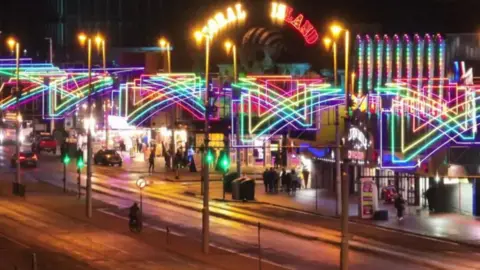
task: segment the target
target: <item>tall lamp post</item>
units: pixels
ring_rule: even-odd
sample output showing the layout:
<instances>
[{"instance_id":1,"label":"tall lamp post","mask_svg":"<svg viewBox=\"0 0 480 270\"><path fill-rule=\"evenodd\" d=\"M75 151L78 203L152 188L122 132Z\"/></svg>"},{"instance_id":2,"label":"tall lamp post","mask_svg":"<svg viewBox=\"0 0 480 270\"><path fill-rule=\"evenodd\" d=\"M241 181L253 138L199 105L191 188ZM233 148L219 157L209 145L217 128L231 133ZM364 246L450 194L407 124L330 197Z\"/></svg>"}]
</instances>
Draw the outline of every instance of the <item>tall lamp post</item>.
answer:
<instances>
[{"instance_id":1,"label":"tall lamp post","mask_svg":"<svg viewBox=\"0 0 480 270\"><path fill-rule=\"evenodd\" d=\"M45 40L48 40L49 44L49 60L50 64L53 64L53 42L51 37L45 37ZM51 134L53 135L53 132L55 128L55 120L52 116L50 123Z\"/></svg>"},{"instance_id":2,"label":"tall lamp post","mask_svg":"<svg viewBox=\"0 0 480 270\"><path fill-rule=\"evenodd\" d=\"M21 130L22 118L20 110L20 104L19 104L21 96L20 81L20 75L19 77L20 69L20 43L13 38L9 38L7 41L7 45L9 46L10 50L15 51L16 65L16 116L17 120L16 129L16 156L17 160L16 165L16 170L15 183L19 186L21 183L21 172L20 159L21 135Z\"/></svg>"},{"instance_id":3,"label":"tall lamp post","mask_svg":"<svg viewBox=\"0 0 480 270\"><path fill-rule=\"evenodd\" d=\"M87 104L88 110L87 114L88 116L87 137L87 166L86 189L86 216L90 218L92 215L92 127L93 123L92 118L92 109L91 98L93 90L92 87L92 65L91 61L92 49L92 39L94 38L97 43L104 39L99 36L93 37L82 33L77 36L79 41L82 46L87 42L87 52L88 74L89 90L87 100L88 106Z\"/></svg>"},{"instance_id":4,"label":"tall lamp post","mask_svg":"<svg viewBox=\"0 0 480 270\"><path fill-rule=\"evenodd\" d=\"M176 152L175 145L175 134L176 110L176 104L172 104L171 123L171 135L170 146L170 150L172 154L170 158L172 159L171 165L172 164L174 164L173 159L174 161L174 156ZM158 46L164 50L166 50L167 58L167 72L171 74L171 53L170 51L171 47L170 43L166 38L162 37L158 40ZM176 178L178 178L178 164L174 169L176 173Z\"/></svg>"},{"instance_id":5,"label":"tall lamp post","mask_svg":"<svg viewBox=\"0 0 480 270\"><path fill-rule=\"evenodd\" d=\"M343 175L341 171L340 156L340 142L339 119L339 110L337 105L336 110L336 152L335 156L336 160L336 174L337 196L337 213L338 215L341 208L341 228L342 234L341 243L340 266L342 270L348 269L348 254L349 250L348 235L348 217L349 213L348 198L349 194L348 181L346 173L348 164L344 163L345 169ZM344 39L345 55L345 81L344 85L345 91L345 108L348 116L348 100L349 96L348 83L349 72L348 74L349 58L349 31L336 24L332 24L330 27L330 31L334 39L333 42L334 66L334 75L335 87L337 87L337 41L341 33L345 33ZM348 125L346 125L346 129L348 129Z\"/></svg>"},{"instance_id":6,"label":"tall lamp post","mask_svg":"<svg viewBox=\"0 0 480 270\"><path fill-rule=\"evenodd\" d=\"M236 160L237 172L240 176L241 174L241 150L240 146L241 142L240 137L240 115L239 104L237 108L236 126L236 130L235 134L236 138ZM238 74L237 69L237 49L235 44L230 41L227 40L224 45L227 52L228 54L231 50L232 51L233 63L233 83L237 83Z\"/></svg>"},{"instance_id":7,"label":"tall lamp post","mask_svg":"<svg viewBox=\"0 0 480 270\"><path fill-rule=\"evenodd\" d=\"M208 92L209 84L209 68L210 46L211 39L210 35L206 35L201 32L197 31L195 34L195 38L198 44L201 42L204 37L205 41L205 91L205 113L204 136L204 151L202 160L203 164L202 168L203 186L203 194L202 225L202 240L203 252L208 255L209 251L209 163L208 165L207 160L209 145L209 115L210 111L209 90Z\"/></svg>"}]
</instances>

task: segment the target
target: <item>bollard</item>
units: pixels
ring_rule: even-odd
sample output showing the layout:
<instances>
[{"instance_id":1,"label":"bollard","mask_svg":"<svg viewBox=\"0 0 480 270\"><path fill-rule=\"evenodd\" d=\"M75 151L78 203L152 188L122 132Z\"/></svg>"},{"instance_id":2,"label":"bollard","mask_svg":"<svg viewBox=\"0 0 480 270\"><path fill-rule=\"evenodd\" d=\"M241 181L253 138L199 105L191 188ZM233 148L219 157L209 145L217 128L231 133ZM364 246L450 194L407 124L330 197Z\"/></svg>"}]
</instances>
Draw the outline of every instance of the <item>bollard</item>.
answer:
<instances>
[{"instance_id":1,"label":"bollard","mask_svg":"<svg viewBox=\"0 0 480 270\"><path fill-rule=\"evenodd\" d=\"M169 242L169 237L170 231L168 226L166 226L166 243L168 246Z\"/></svg>"},{"instance_id":2,"label":"bollard","mask_svg":"<svg viewBox=\"0 0 480 270\"><path fill-rule=\"evenodd\" d=\"M32 270L37 270L37 264L36 253L33 253L32 256Z\"/></svg>"},{"instance_id":3,"label":"bollard","mask_svg":"<svg viewBox=\"0 0 480 270\"><path fill-rule=\"evenodd\" d=\"M259 221L258 223L258 262L259 264L258 269L261 270L262 268L262 262L261 245L261 240L260 235L261 225Z\"/></svg>"}]
</instances>

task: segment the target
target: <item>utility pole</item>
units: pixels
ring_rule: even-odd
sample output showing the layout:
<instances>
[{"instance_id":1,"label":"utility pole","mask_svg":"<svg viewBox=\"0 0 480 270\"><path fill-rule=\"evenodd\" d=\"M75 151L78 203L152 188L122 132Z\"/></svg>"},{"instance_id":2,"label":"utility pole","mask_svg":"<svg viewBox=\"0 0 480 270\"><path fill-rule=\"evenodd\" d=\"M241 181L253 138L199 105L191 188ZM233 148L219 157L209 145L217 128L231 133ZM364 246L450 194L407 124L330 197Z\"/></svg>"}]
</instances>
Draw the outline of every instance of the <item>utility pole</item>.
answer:
<instances>
[{"instance_id":1,"label":"utility pole","mask_svg":"<svg viewBox=\"0 0 480 270\"><path fill-rule=\"evenodd\" d=\"M210 36L206 36L206 55L205 78L205 85L206 89L205 98L206 102L205 111L204 143L203 170L203 191L202 228L202 240L203 252L208 255L209 251L209 164L206 162L209 148L209 115L211 108L210 109L209 92L209 68L210 40Z\"/></svg>"},{"instance_id":2,"label":"utility pole","mask_svg":"<svg viewBox=\"0 0 480 270\"><path fill-rule=\"evenodd\" d=\"M17 160L16 165L16 182L20 189L21 179L21 172L20 159L21 133L22 118L20 110L20 98L22 94L20 87L20 81L19 83L20 77L19 75L20 71L20 45L17 41L15 44L16 66L16 106L17 116L16 135L17 139L16 146L16 156Z\"/></svg>"},{"instance_id":3,"label":"utility pole","mask_svg":"<svg viewBox=\"0 0 480 270\"><path fill-rule=\"evenodd\" d=\"M50 37L45 37L45 40L48 40L49 44L49 60L50 64L53 64L53 45L52 38ZM55 120L52 116L50 123L51 134L53 135L53 132L55 128ZM53 95L51 98L53 102ZM54 91L54 95L56 94Z\"/></svg>"},{"instance_id":4,"label":"utility pole","mask_svg":"<svg viewBox=\"0 0 480 270\"><path fill-rule=\"evenodd\" d=\"M341 242L340 265L340 270L347 270L349 263L348 259L349 247L348 225L349 211L349 181L347 172L348 168L348 163L346 159L344 162L344 171L342 179L343 182L341 186L342 211L341 218Z\"/></svg>"}]
</instances>

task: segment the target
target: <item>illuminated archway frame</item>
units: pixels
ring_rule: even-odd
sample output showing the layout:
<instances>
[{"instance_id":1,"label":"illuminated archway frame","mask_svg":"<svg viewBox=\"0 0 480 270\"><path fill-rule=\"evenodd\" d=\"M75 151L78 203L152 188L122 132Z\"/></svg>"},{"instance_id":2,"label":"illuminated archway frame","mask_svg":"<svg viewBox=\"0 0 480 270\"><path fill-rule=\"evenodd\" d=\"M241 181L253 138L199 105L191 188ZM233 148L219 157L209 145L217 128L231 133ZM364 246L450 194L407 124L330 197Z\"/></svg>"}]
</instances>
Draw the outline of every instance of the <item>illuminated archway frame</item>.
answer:
<instances>
[{"instance_id":1,"label":"illuminated archway frame","mask_svg":"<svg viewBox=\"0 0 480 270\"><path fill-rule=\"evenodd\" d=\"M312 45L318 42L319 38L318 32L309 20L301 13L296 13L294 9L286 4L275 2L271 2L270 9L270 17L274 22L287 23L300 33L308 45ZM242 5L239 3L233 7L229 7L223 12L219 12L207 20L207 22L203 27L201 31L204 35L212 37L225 28L233 23L246 19L247 14L243 9Z\"/></svg>"}]
</instances>

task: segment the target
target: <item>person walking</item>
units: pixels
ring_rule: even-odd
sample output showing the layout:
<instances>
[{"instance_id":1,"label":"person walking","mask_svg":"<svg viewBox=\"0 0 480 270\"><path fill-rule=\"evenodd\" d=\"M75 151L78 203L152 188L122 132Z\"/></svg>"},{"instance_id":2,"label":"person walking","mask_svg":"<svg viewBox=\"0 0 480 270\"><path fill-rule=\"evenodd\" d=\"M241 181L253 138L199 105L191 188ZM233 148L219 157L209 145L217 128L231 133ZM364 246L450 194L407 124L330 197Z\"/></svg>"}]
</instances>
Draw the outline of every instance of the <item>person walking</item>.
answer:
<instances>
[{"instance_id":1,"label":"person walking","mask_svg":"<svg viewBox=\"0 0 480 270\"><path fill-rule=\"evenodd\" d=\"M265 189L265 193L268 193L268 180L269 174L268 169L264 169L266 170L263 173L262 178L263 176L263 181Z\"/></svg>"},{"instance_id":2,"label":"person walking","mask_svg":"<svg viewBox=\"0 0 480 270\"><path fill-rule=\"evenodd\" d=\"M282 190L283 192L287 192L288 188L287 187L287 173L284 167L282 170L281 177L280 175L281 179L281 184Z\"/></svg>"},{"instance_id":3,"label":"person walking","mask_svg":"<svg viewBox=\"0 0 480 270\"><path fill-rule=\"evenodd\" d=\"M271 168L270 171L272 184L271 182L271 192L276 193L278 193L278 188L279 176L277 172L274 168Z\"/></svg>"},{"instance_id":4,"label":"person walking","mask_svg":"<svg viewBox=\"0 0 480 270\"><path fill-rule=\"evenodd\" d=\"M400 192L395 200L394 205L397 211L397 217L399 221L403 220L403 218L405 207L405 201L401 193Z\"/></svg>"},{"instance_id":5,"label":"person walking","mask_svg":"<svg viewBox=\"0 0 480 270\"><path fill-rule=\"evenodd\" d=\"M294 169L292 169L290 174L291 176L291 185L290 189L293 196L294 195L296 194L296 190L299 184L299 178L296 173Z\"/></svg>"},{"instance_id":6,"label":"person walking","mask_svg":"<svg viewBox=\"0 0 480 270\"><path fill-rule=\"evenodd\" d=\"M149 167L148 171L150 174L154 172L155 155L155 152L152 150L150 153L148 161L149 161Z\"/></svg>"}]
</instances>

